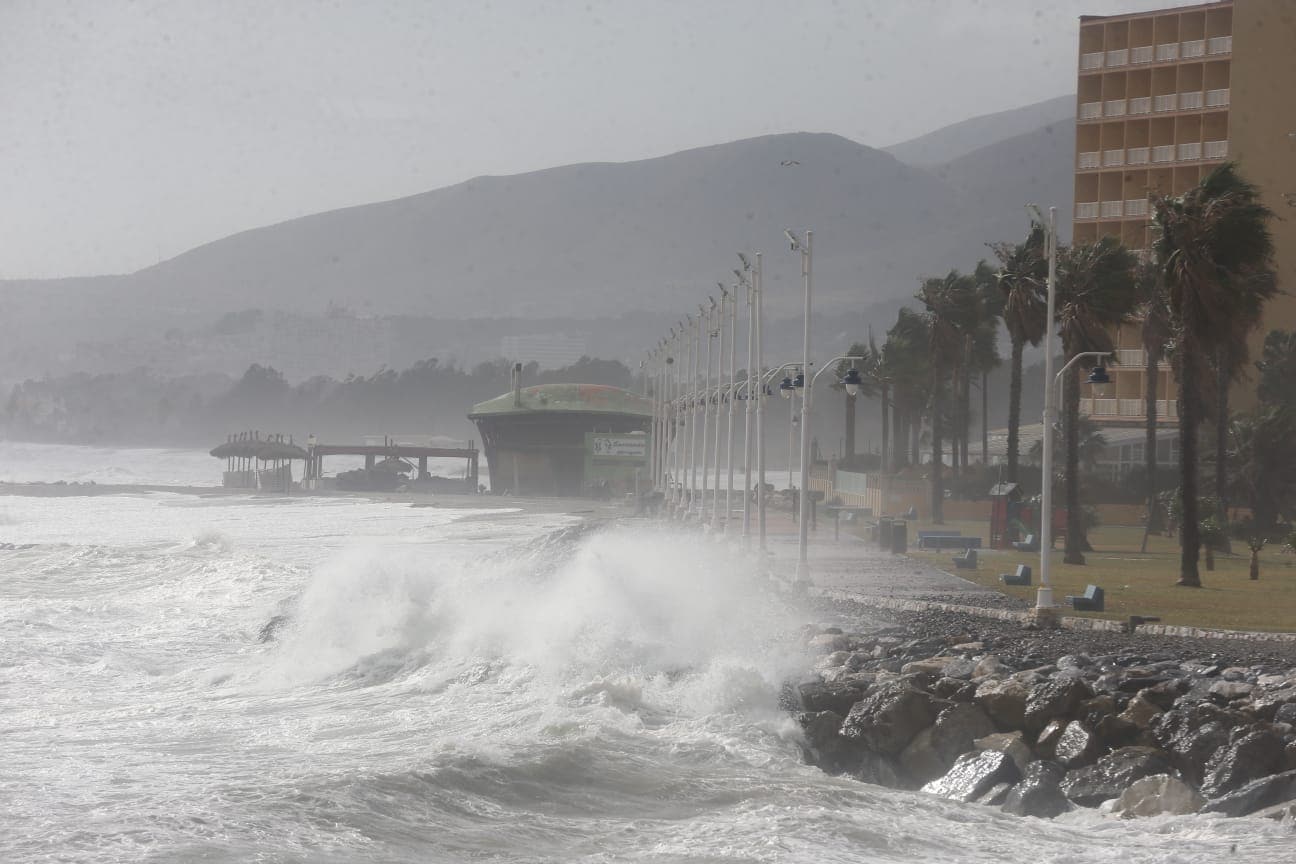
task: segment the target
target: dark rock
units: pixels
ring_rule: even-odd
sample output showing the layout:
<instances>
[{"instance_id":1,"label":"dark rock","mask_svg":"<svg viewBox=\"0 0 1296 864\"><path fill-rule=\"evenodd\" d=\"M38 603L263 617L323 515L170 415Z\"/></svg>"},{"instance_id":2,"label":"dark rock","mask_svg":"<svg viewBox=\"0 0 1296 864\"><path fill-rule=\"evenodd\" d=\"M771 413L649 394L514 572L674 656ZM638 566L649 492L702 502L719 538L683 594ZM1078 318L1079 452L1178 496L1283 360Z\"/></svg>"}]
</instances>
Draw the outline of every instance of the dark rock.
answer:
<instances>
[{"instance_id":1,"label":"dark rock","mask_svg":"<svg viewBox=\"0 0 1296 864\"><path fill-rule=\"evenodd\" d=\"M1210 708L1208 711L1178 708L1165 712L1154 720L1152 730L1158 745L1170 755L1173 765L1187 778L1195 784L1200 784L1207 761L1217 752L1229 744L1229 726L1222 720L1212 718L1212 713L1219 713L1211 706L1196 706Z\"/></svg>"},{"instance_id":2,"label":"dark rock","mask_svg":"<svg viewBox=\"0 0 1296 864\"><path fill-rule=\"evenodd\" d=\"M1235 742L1214 754L1207 764L1204 778L1201 785L1202 794L1209 798L1217 798L1255 780L1277 772L1284 764L1284 741L1269 730L1257 730L1244 735Z\"/></svg>"},{"instance_id":3,"label":"dark rock","mask_svg":"<svg viewBox=\"0 0 1296 864\"><path fill-rule=\"evenodd\" d=\"M1174 678L1156 684L1150 687L1138 691L1138 695L1152 703L1162 710L1169 710L1177 698L1189 689L1189 682L1180 678Z\"/></svg>"},{"instance_id":4,"label":"dark rock","mask_svg":"<svg viewBox=\"0 0 1296 864\"><path fill-rule=\"evenodd\" d=\"M1296 702L1282 704L1277 707L1273 718L1274 722L1296 725Z\"/></svg>"},{"instance_id":5,"label":"dark rock","mask_svg":"<svg viewBox=\"0 0 1296 864\"><path fill-rule=\"evenodd\" d=\"M1013 783L1020 777L1014 761L1004 753L996 751L981 751L973 753L966 753L959 757L952 768L942 777L928 783L922 787L923 791L946 798L967 802L984 795L990 788L999 783Z\"/></svg>"},{"instance_id":6,"label":"dark rock","mask_svg":"<svg viewBox=\"0 0 1296 864\"><path fill-rule=\"evenodd\" d=\"M980 796L974 800L974 803L990 806L998 806L1003 804L1012 788L1013 784L1006 782L1001 782L996 784Z\"/></svg>"},{"instance_id":7,"label":"dark rock","mask_svg":"<svg viewBox=\"0 0 1296 864\"><path fill-rule=\"evenodd\" d=\"M1072 769L1094 761L1101 752L1101 743L1096 736L1079 721L1070 721L1060 736L1054 749L1054 758Z\"/></svg>"},{"instance_id":8,"label":"dark rock","mask_svg":"<svg viewBox=\"0 0 1296 864\"><path fill-rule=\"evenodd\" d=\"M903 682L893 682L879 686L869 695L851 708L842 725L841 732L847 738L861 742L869 750L887 755L897 755L923 729L932 724L937 712L929 694L922 692Z\"/></svg>"},{"instance_id":9,"label":"dark rock","mask_svg":"<svg viewBox=\"0 0 1296 864\"><path fill-rule=\"evenodd\" d=\"M1244 698L1249 696L1255 688L1254 685L1242 681L1220 680L1213 683L1209 689L1210 696L1221 704L1226 704L1235 700Z\"/></svg>"},{"instance_id":10,"label":"dark rock","mask_svg":"<svg viewBox=\"0 0 1296 864\"><path fill-rule=\"evenodd\" d=\"M1251 702L1251 709L1258 718L1264 720L1271 720L1276 718L1278 712L1286 706L1296 705L1296 687L1271 691L1254 696ZM1289 716L1296 716L1296 709L1288 709L1293 713ZM1291 719L1281 722L1293 722Z\"/></svg>"},{"instance_id":11,"label":"dark rock","mask_svg":"<svg viewBox=\"0 0 1296 864\"><path fill-rule=\"evenodd\" d=\"M947 769L951 766L959 755L973 749L975 740L996 732L993 722L981 708L972 703L960 703L941 709L931 729L931 744Z\"/></svg>"},{"instance_id":12,"label":"dark rock","mask_svg":"<svg viewBox=\"0 0 1296 864\"><path fill-rule=\"evenodd\" d=\"M1159 750L1143 747L1124 747L1102 757L1094 764L1068 773L1060 786L1067 798L1082 806L1095 807L1103 801L1118 797L1135 781L1148 776L1167 773L1171 767L1168 756Z\"/></svg>"},{"instance_id":13,"label":"dark rock","mask_svg":"<svg viewBox=\"0 0 1296 864\"><path fill-rule=\"evenodd\" d=\"M863 752L858 744L841 736L839 731L843 720L841 715L831 711L802 713L798 718L805 735L808 762L818 766L828 774L850 773L858 768Z\"/></svg>"},{"instance_id":14,"label":"dark rock","mask_svg":"<svg viewBox=\"0 0 1296 864\"><path fill-rule=\"evenodd\" d=\"M1145 695L1150 691L1142 691L1134 696L1128 703L1120 715L1120 719L1140 729L1147 729L1151 727L1156 717L1162 713L1164 709Z\"/></svg>"},{"instance_id":15,"label":"dark rock","mask_svg":"<svg viewBox=\"0 0 1296 864\"><path fill-rule=\"evenodd\" d=\"M802 705L807 712L818 712L831 711L844 716L848 714L852 706L863 698L865 694L864 687L851 683L838 681L831 683L810 682L801 684L799 690Z\"/></svg>"},{"instance_id":16,"label":"dark rock","mask_svg":"<svg viewBox=\"0 0 1296 864\"><path fill-rule=\"evenodd\" d=\"M1060 669L1084 669L1093 666L1093 660L1086 655L1082 654L1073 655L1069 654L1057 658L1055 665Z\"/></svg>"},{"instance_id":17,"label":"dark rock","mask_svg":"<svg viewBox=\"0 0 1296 864\"><path fill-rule=\"evenodd\" d=\"M1025 742L1023 733L1018 731L991 734L973 741L976 750L997 750L1009 755L1023 774L1034 757L1029 747Z\"/></svg>"},{"instance_id":18,"label":"dark rock","mask_svg":"<svg viewBox=\"0 0 1296 864\"><path fill-rule=\"evenodd\" d=\"M1087 725L1095 726L1105 717L1114 715L1117 711L1115 698L1109 694L1100 694L1084 701L1080 704L1076 713L1077 718L1083 720Z\"/></svg>"},{"instance_id":19,"label":"dark rock","mask_svg":"<svg viewBox=\"0 0 1296 864\"><path fill-rule=\"evenodd\" d=\"M1030 763L1021 780L1009 792L1002 809L1006 812L1021 816L1033 816L1041 818L1051 818L1069 810L1069 804L1060 787L1060 783L1066 773L1062 765L1048 761L1039 761Z\"/></svg>"},{"instance_id":20,"label":"dark rock","mask_svg":"<svg viewBox=\"0 0 1296 864\"><path fill-rule=\"evenodd\" d=\"M1296 799L1296 771L1288 771L1279 774L1275 774L1252 781L1235 790L1210 801L1202 808L1202 812L1210 812L1221 813L1228 816L1241 816L1250 814L1262 809Z\"/></svg>"},{"instance_id":21,"label":"dark rock","mask_svg":"<svg viewBox=\"0 0 1296 864\"><path fill-rule=\"evenodd\" d=\"M975 698L976 685L967 681L946 677L938 680L932 688L932 694L939 699L962 702L970 702Z\"/></svg>"},{"instance_id":22,"label":"dark rock","mask_svg":"<svg viewBox=\"0 0 1296 864\"><path fill-rule=\"evenodd\" d=\"M1041 732L1036 741L1035 752L1042 759L1052 761L1055 757L1057 744L1066 728L1068 721L1059 719L1052 721Z\"/></svg>"},{"instance_id":23,"label":"dark rock","mask_svg":"<svg viewBox=\"0 0 1296 864\"><path fill-rule=\"evenodd\" d=\"M899 755L898 760L899 766L909 780L919 786L941 776L947 772L953 760L945 761L932 744L933 727L928 727L918 733Z\"/></svg>"},{"instance_id":24,"label":"dark rock","mask_svg":"<svg viewBox=\"0 0 1296 864\"><path fill-rule=\"evenodd\" d=\"M855 779L865 782L889 788L904 788L906 784L902 782L901 775L893 760L881 754L865 751L860 754L859 764L852 774Z\"/></svg>"},{"instance_id":25,"label":"dark rock","mask_svg":"<svg viewBox=\"0 0 1296 864\"><path fill-rule=\"evenodd\" d=\"M1010 678L983 682L977 688L975 700L986 712L1000 729L1005 730L1021 729L1023 724L1025 706L1029 693L1026 687L1016 680Z\"/></svg>"},{"instance_id":26,"label":"dark rock","mask_svg":"<svg viewBox=\"0 0 1296 864\"><path fill-rule=\"evenodd\" d=\"M1070 678L1062 678L1046 681L1032 688L1025 704L1023 716L1025 727L1028 731L1037 732L1042 729L1053 719L1071 717L1083 701L1093 695L1089 687L1081 680Z\"/></svg>"}]
</instances>

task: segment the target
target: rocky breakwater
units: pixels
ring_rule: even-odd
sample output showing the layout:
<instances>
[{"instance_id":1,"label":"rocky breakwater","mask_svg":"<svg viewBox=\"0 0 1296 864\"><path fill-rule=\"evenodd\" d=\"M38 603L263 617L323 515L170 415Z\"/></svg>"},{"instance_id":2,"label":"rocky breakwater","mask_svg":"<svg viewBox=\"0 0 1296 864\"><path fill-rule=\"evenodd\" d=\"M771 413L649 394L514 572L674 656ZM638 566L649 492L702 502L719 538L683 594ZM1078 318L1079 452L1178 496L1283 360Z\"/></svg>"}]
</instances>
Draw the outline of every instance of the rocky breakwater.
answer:
<instances>
[{"instance_id":1,"label":"rocky breakwater","mask_svg":"<svg viewBox=\"0 0 1296 864\"><path fill-rule=\"evenodd\" d=\"M1296 669L1282 664L1227 666L1212 657L1197 658L1131 649L1091 656L1008 653L1018 640L978 639L969 634L912 639L901 629L852 635L830 627L810 634L810 644L821 652L814 678L797 687L807 759L826 771L889 787L920 790L952 799L997 806L1013 814L1052 817L1077 807L1099 807L1126 816L1199 812L1296 817Z\"/></svg>"}]
</instances>

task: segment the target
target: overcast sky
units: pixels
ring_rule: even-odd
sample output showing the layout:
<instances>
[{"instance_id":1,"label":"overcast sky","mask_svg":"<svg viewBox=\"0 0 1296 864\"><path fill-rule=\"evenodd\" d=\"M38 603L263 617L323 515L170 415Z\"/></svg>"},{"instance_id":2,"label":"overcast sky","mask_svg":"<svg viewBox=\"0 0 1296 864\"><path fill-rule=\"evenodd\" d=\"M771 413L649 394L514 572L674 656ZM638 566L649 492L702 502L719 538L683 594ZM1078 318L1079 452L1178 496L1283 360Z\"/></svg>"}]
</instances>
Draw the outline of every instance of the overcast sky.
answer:
<instances>
[{"instance_id":1,"label":"overcast sky","mask_svg":"<svg viewBox=\"0 0 1296 864\"><path fill-rule=\"evenodd\" d=\"M332 0L140 0L0 0L0 279L128 272L231 233L322 210L413 194L483 174L506 174L583 161L624 161L768 133L806 130L835 132L875 147L895 143L957 121L1074 91L1077 16L1168 6L1163 0L732 0L525 2L506 0Z\"/></svg>"}]
</instances>

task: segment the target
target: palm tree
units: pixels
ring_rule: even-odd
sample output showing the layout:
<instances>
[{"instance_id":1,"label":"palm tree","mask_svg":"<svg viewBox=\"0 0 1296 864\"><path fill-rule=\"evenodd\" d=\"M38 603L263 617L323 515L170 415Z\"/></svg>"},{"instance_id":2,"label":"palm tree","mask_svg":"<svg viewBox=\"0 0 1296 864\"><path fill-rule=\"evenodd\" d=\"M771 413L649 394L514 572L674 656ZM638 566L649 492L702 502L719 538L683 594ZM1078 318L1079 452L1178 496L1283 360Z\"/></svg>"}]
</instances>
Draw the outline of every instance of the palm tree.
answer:
<instances>
[{"instance_id":1,"label":"palm tree","mask_svg":"<svg viewBox=\"0 0 1296 864\"><path fill-rule=\"evenodd\" d=\"M855 454L856 432L856 409L859 396L870 398L877 395L876 382L868 373L871 367L877 365L870 337L870 344L854 342L847 351L847 355L865 358L859 361L842 361L838 363L832 388L845 392L845 434L843 460L848 466L853 462ZM856 395L851 394L840 382L850 368L856 368L860 373L861 381Z\"/></svg>"},{"instance_id":2,"label":"palm tree","mask_svg":"<svg viewBox=\"0 0 1296 864\"><path fill-rule=\"evenodd\" d=\"M1157 447L1159 366L1171 337L1168 306L1157 266L1150 260L1143 260L1137 267L1135 273L1135 288L1138 304L1134 317L1139 326L1145 361L1145 462L1147 505L1147 517L1141 550L1146 553L1149 534L1160 529L1163 523L1157 486Z\"/></svg>"},{"instance_id":3,"label":"palm tree","mask_svg":"<svg viewBox=\"0 0 1296 864\"><path fill-rule=\"evenodd\" d=\"M979 306L978 322L973 337L971 365L980 375L981 408L981 460L983 465L989 465L988 448L988 374L1002 363L998 348L999 336L999 322L1002 318L1005 303L1003 295L999 289L997 272L984 261L979 261L973 275Z\"/></svg>"},{"instance_id":4,"label":"palm tree","mask_svg":"<svg viewBox=\"0 0 1296 864\"><path fill-rule=\"evenodd\" d=\"M1179 585L1201 587L1198 565L1200 549L1198 489L1198 427L1204 414L1203 365L1225 343L1237 350L1238 328L1221 326L1236 316L1244 318L1276 293L1273 241L1267 225L1272 214L1261 201L1258 189L1241 178L1232 162L1215 169L1195 187L1178 197L1161 196L1154 199L1155 252L1164 284L1177 341L1174 361L1179 389L1179 413L1182 531Z\"/></svg>"},{"instance_id":5,"label":"palm tree","mask_svg":"<svg viewBox=\"0 0 1296 864\"><path fill-rule=\"evenodd\" d=\"M917 441L931 385L930 364L930 326L925 316L907 307L899 311L895 325L889 330L883 348L884 370L892 385L893 432L895 457L893 468L918 461Z\"/></svg>"},{"instance_id":6,"label":"palm tree","mask_svg":"<svg viewBox=\"0 0 1296 864\"><path fill-rule=\"evenodd\" d=\"M1230 424L1227 443L1229 463L1233 466L1230 476L1229 491L1240 499L1251 510L1250 531L1252 536L1278 540L1278 526L1280 519L1296 515L1296 450L1291 445L1296 439L1296 412L1278 407L1266 407L1252 414L1235 417Z\"/></svg>"},{"instance_id":7,"label":"palm tree","mask_svg":"<svg viewBox=\"0 0 1296 864\"><path fill-rule=\"evenodd\" d=\"M1096 243L1070 247L1059 252L1055 311L1066 362L1084 352L1112 352L1114 327L1129 319L1135 306L1133 254L1112 237L1103 237ZM1082 368L1093 365L1080 362L1064 380L1064 421L1066 452L1066 484L1067 528L1064 561L1073 564L1085 564L1083 552L1087 545L1084 520L1080 505L1080 484L1079 374Z\"/></svg>"},{"instance_id":8,"label":"palm tree","mask_svg":"<svg viewBox=\"0 0 1296 864\"><path fill-rule=\"evenodd\" d=\"M951 270L946 276L924 280L916 298L923 303L930 330L929 348L931 361L932 477L932 520L939 524L943 519L944 482L943 477L943 449L947 409L945 397L945 382L948 377L957 382L964 363L966 336L975 317L976 297L970 278Z\"/></svg>"},{"instance_id":9,"label":"palm tree","mask_svg":"<svg viewBox=\"0 0 1296 864\"><path fill-rule=\"evenodd\" d=\"M1020 244L999 243L990 245L1001 266L997 274L998 286L1003 298L1002 317L1009 334L1011 344L1007 460L1007 481L1017 483L1018 477L1023 355L1026 344L1038 345L1044 335L1047 315L1046 286L1048 267L1046 252L1046 232L1043 225L1033 222L1026 241Z\"/></svg>"}]
</instances>

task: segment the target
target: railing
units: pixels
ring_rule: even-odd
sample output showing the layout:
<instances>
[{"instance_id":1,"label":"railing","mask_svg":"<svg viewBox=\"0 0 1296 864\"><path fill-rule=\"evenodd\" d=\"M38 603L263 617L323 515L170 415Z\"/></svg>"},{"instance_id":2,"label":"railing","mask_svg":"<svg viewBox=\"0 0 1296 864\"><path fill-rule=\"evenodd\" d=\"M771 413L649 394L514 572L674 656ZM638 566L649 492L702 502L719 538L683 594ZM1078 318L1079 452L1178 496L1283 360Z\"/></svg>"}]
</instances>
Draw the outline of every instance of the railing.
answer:
<instances>
[{"instance_id":1,"label":"railing","mask_svg":"<svg viewBox=\"0 0 1296 864\"><path fill-rule=\"evenodd\" d=\"M1155 48L1150 46L1140 46L1130 49L1130 62L1134 64L1148 63L1153 61Z\"/></svg>"},{"instance_id":2,"label":"railing","mask_svg":"<svg viewBox=\"0 0 1296 864\"><path fill-rule=\"evenodd\" d=\"M1176 149L1174 145L1160 145L1152 148L1152 162L1156 163L1173 162L1175 159L1175 151Z\"/></svg>"},{"instance_id":3,"label":"railing","mask_svg":"<svg viewBox=\"0 0 1296 864\"><path fill-rule=\"evenodd\" d=\"M1145 401L1138 399L1118 399L1118 415L1124 417L1139 417L1144 415Z\"/></svg>"},{"instance_id":4,"label":"railing","mask_svg":"<svg viewBox=\"0 0 1296 864\"><path fill-rule=\"evenodd\" d=\"M1104 52L1100 51L1082 54L1080 58L1080 68L1083 70L1090 70L1102 68L1104 64Z\"/></svg>"},{"instance_id":5,"label":"railing","mask_svg":"<svg viewBox=\"0 0 1296 864\"><path fill-rule=\"evenodd\" d=\"M1183 110L1200 109L1203 105L1203 94L1199 91L1191 91L1179 93L1179 108Z\"/></svg>"},{"instance_id":6,"label":"railing","mask_svg":"<svg viewBox=\"0 0 1296 864\"><path fill-rule=\"evenodd\" d=\"M1155 54L1155 58L1157 62L1177 60L1179 55L1179 43L1164 43L1156 46Z\"/></svg>"},{"instance_id":7,"label":"railing","mask_svg":"<svg viewBox=\"0 0 1296 864\"><path fill-rule=\"evenodd\" d=\"M1192 40L1181 42L1181 57L1185 59L1204 56L1206 52L1206 43L1204 39L1202 40Z\"/></svg>"},{"instance_id":8,"label":"railing","mask_svg":"<svg viewBox=\"0 0 1296 864\"><path fill-rule=\"evenodd\" d=\"M1206 105L1209 107L1221 107L1230 105L1230 90L1227 88L1222 88L1206 91Z\"/></svg>"},{"instance_id":9,"label":"railing","mask_svg":"<svg viewBox=\"0 0 1296 864\"><path fill-rule=\"evenodd\" d=\"M1163 94L1154 97L1154 110L1157 112L1172 111L1176 109L1177 105L1177 94Z\"/></svg>"},{"instance_id":10,"label":"railing","mask_svg":"<svg viewBox=\"0 0 1296 864\"><path fill-rule=\"evenodd\" d=\"M1216 54L1231 53L1231 36L1219 36L1217 37L1211 37L1207 42L1207 52L1212 55Z\"/></svg>"},{"instance_id":11,"label":"railing","mask_svg":"<svg viewBox=\"0 0 1296 864\"><path fill-rule=\"evenodd\" d=\"M1076 204L1076 213L1075 218L1080 219L1091 219L1098 218L1099 212L1099 202L1084 202Z\"/></svg>"},{"instance_id":12,"label":"railing","mask_svg":"<svg viewBox=\"0 0 1296 864\"><path fill-rule=\"evenodd\" d=\"M1177 419L1177 400L1156 400L1156 410L1159 418L1173 419Z\"/></svg>"},{"instance_id":13,"label":"railing","mask_svg":"<svg viewBox=\"0 0 1296 864\"><path fill-rule=\"evenodd\" d=\"M1183 161L1196 160L1200 159L1202 154L1202 145L1199 143L1183 143L1178 146L1179 159Z\"/></svg>"},{"instance_id":14,"label":"railing","mask_svg":"<svg viewBox=\"0 0 1296 864\"><path fill-rule=\"evenodd\" d=\"M1105 201L1101 203L1100 210L1102 218L1120 218L1123 214L1123 201Z\"/></svg>"},{"instance_id":15,"label":"railing","mask_svg":"<svg viewBox=\"0 0 1296 864\"><path fill-rule=\"evenodd\" d=\"M1090 119L1096 119L1102 116L1102 102L1081 103L1079 110L1079 119L1083 120Z\"/></svg>"},{"instance_id":16,"label":"railing","mask_svg":"<svg viewBox=\"0 0 1296 864\"><path fill-rule=\"evenodd\" d=\"M1130 165L1139 165L1148 164L1150 157L1150 151L1148 147L1139 147L1135 148L1129 148L1127 152L1127 163Z\"/></svg>"},{"instance_id":17,"label":"railing","mask_svg":"<svg viewBox=\"0 0 1296 864\"><path fill-rule=\"evenodd\" d=\"M1078 153L1078 167L1081 169L1091 169L1100 167L1100 154L1097 150Z\"/></svg>"},{"instance_id":18,"label":"railing","mask_svg":"<svg viewBox=\"0 0 1296 864\"><path fill-rule=\"evenodd\" d=\"M1127 65L1129 61L1129 53L1128 49L1118 49L1106 51L1106 66L1111 67L1115 67Z\"/></svg>"},{"instance_id":19,"label":"railing","mask_svg":"<svg viewBox=\"0 0 1296 864\"><path fill-rule=\"evenodd\" d=\"M1116 415L1118 408L1118 400L1114 398L1096 398L1092 400L1093 411L1091 412L1095 415Z\"/></svg>"},{"instance_id":20,"label":"railing","mask_svg":"<svg viewBox=\"0 0 1296 864\"><path fill-rule=\"evenodd\" d=\"M1136 349L1125 348L1116 350L1116 357L1118 365L1123 368L1128 367L1141 367L1145 365L1145 355L1143 349Z\"/></svg>"},{"instance_id":21,"label":"railing","mask_svg":"<svg viewBox=\"0 0 1296 864\"><path fill-rule=\"evenodd\" d=\"M1147 216L1148 210L1148 202L1146 198L1138 199L1126 199L1125 202L1124 212L1126 216L1139 217Z\"/></svg>"},{"instance_id":22,"label":"railing","mask_svg":"<svg viewBox=\"0 0 1296 864\"><path fill-rule=\"evenodd\" d=\"M1103 152L1103 166L1116 167L1124 165L1124 149L1111 149Z\"/></svg>"},{"instance_id":23,"label":"railing","mask_svg":"<svg viewBox=\"0 0 1296 864\"><path fill-rule=\"evenodd\" d=\"M1204 142L1203 148L1204 152L1204 157L1208 159L1223 159L1228 157L1228 140L1222 140L1220 141L1210 141Z\"/></svg>"},{"instance_id":24,"label":"railing","mask_svg":"<svg viewBox=\"0 0 1296 864\"><path fill-rule=\"evenodd\" d=\"M1129 99L1129 114L1135 115L1151 113L1152 109L1152 101L1150 96L1144 96L1142 97L1136 97Z\"/></svg>"},{"instance_id":25,"label":"railing","mask_svg":"<svg viewBox=\"0 0 1296 864\"><path fill-rule=\"evenodd\" d=\"M1126 99L1115 99L1113 100L1107 100L1104 104L1104 116L1111 117L1124 116L1126 113Z\"/></svg>"}]
</instances>

